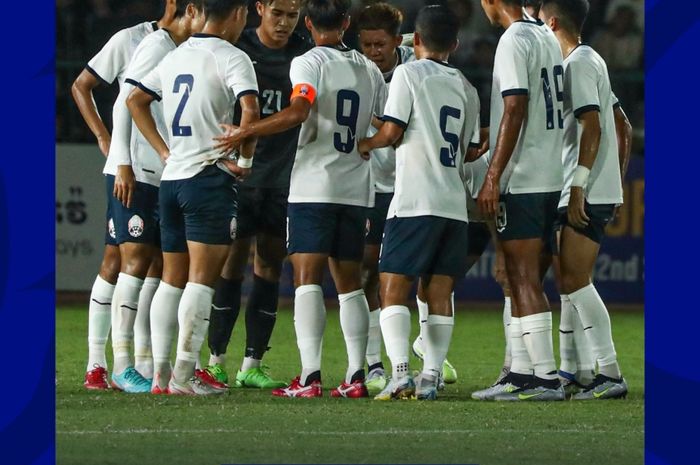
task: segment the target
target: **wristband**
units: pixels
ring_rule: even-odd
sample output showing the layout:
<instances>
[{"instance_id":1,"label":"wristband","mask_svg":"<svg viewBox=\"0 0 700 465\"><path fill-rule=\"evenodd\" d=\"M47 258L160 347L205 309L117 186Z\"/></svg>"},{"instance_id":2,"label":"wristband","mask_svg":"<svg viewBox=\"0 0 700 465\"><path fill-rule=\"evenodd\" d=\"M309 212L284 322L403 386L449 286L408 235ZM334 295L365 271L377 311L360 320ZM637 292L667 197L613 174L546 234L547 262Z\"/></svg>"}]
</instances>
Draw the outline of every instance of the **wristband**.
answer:
<instances>
[{"instance_id":1,"label":"wristband","mask_svg":"<svg viewBox=\"0 0 700 465\"><path fill-rule=\"evenodd\" d=\"M240 156L237 160L237 166L241 168L247 169L252 168L253 164L253 157L247 158Z\"/></svg>"},{"instance_id":2,"label":"wristband","mask_svg":"<svg viewBox=\"0 0 700 465\"><path fill-rule=\"evenodd\" d=\"M574 187L580 187L584 188L587 186L588 180L590 173L590 169L586 167L578 164L574 172L573 180L571 186Z\"/></svg>"}]
</instances>

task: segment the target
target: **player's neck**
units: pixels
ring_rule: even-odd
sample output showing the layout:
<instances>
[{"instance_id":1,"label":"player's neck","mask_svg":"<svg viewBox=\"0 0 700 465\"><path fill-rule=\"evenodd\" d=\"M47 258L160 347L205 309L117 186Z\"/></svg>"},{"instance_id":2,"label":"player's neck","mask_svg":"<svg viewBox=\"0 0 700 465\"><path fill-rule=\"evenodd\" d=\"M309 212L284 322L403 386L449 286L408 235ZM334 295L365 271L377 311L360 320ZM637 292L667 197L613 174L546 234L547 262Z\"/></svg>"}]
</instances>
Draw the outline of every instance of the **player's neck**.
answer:
<instances>
[{"instance_id":1,"label":"player's neck","mask_svg":"<svg viewBox=\"0 0 700 465\"><path fill-rule=\"evenodd\" d=\"M416 59L429 59L434 61L438 61L443 63L447 63L449 56L449 52L436 52L427 50L420 48L415 48Z\"/></svg>"},{"instance_id":2,"label":"player's neck","mask_svg":"<svg viewBox=\"0 0 700 465\"><path fill-rule=\"evenodd\" d=\"M256 33L261 43L266 47L272 49L281 49L287 46L288 42L288 39L283 41L277 41L273 40L270 36L266 34L261 25L256 29Z\"/></svg>"},{"instance_id":3,"label":"player's neck","mask_svg":"<svg viewBox=\"0 0 700 465\"><path fill-rule=\"evenodd\" d=\"M339 48L347 48L343 42L343 35L344 31L340 30L336 30L334 31L316 31L311 35L313 35L314 43L318 46L329 46Z\"/></svg>"},{"instance_id":4,"label":"player's neck","mask_svg":"<svg viewBox=\"0 0 700 465\"><path fill-rule=\"evenodd\" d=\"M571 54L573 50L581 44L580 35L562 30L558 30L555 34L556 35L561 47L563 57L566 58Z\"/></svg>"},{"instance_id":5,"label":"player's neck","mask_svg":"<svg viewBox=\"0 0 700 465\"><path fill-rule=\"evenodd\" d=\"M529 18L523 8L516 5L502 4L502 8L499 12L498 22L504 29L508 29L514 22L524 20Z\"/></svg>"},{"instance_id":6,"label":"player's neck","mask_svg":"<svg viewBox=\"0 0 700 465\"><path fill-rule=\"evenodd\" d=\"M174 21L166 29L174 43L178 46L189 38L191 34L188 30L183 21Z\"/></svg>"}]
</instances>

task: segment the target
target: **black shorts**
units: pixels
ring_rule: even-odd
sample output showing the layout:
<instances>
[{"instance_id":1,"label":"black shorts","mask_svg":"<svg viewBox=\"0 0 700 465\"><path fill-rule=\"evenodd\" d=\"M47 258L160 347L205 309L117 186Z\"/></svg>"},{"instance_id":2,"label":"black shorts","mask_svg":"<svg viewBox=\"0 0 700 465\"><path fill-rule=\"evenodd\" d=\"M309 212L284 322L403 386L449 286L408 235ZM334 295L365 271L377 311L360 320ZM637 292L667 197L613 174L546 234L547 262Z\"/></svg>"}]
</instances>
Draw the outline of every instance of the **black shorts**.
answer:
<instances>
[{"instance_id":1,"label":"black shorts","mask_svg":"<svg viewBox=\"0 0 700 465\"><path fill-rule=\"evenodd\" d=\"M605 229L607 225L613 218L615 208L615 204L590 204L586 201L584 205L584 210L589 219L588 225L583 228L576 228L568 222L567 208L563 207L559 209L559 217L557 222L560 226L559 231L565 226L569 226L577 232L585 236L600 245L605 234Z\"/></svg>"},{"instance_id":2,"label":"black shorts","mask_svg":"<svg viewBox=\"0 0 700 465\"><path fill-rule=\"evenodd\" d=\"M379 245L381 244L387 216L390 204L394 194L392 193L375 193L375 207L368 209L367 220L367 230L366 245Z\"/></svg>"},{"instance_id":3,"label":"black shorts","mask_svg":"<svg viewBox=\"0 0 700 465\"><path fill-rule=\"evenodd\" d=\"M214 245L229 245L236 236L237 228L236 214L237 210L237 191L235 178L212 164L193 177L186 179L161 182L159 197L161 225L161 239L163 252L187 252L187 240Z\"/></svg>"},{"instance_id":4,"label":"black shorts","mask_svg":"<svg viewBox=\"0 0 700 465\"><path fill-rule=\"evenodd\" d=\"M238 187L238 228L237 239L249 238L261 233L270 235L284 240L286 233L287 201L289 193L288 188L272 188L250 187L241 182Z\"/></svg>"},{"instance_id":5,"label":"black shorts","mask_svg":"<svg viewBox=\"0 0 700 465\"><path fill-rule=\"evenodd\" d=\"M468 256L481 256L491 240L491 235L487 223L483 222L469 222L468 227Z\"/></svg>"},{"instance_id":6,"label":"black shorts","mask_svg":"<svg viewBox=\"0 0 700 465\"><path fill-rule=\"evenodd\" d=\"M387 220L380 254L379 271L400 274L408 276L443 275L461 277L467 272L468 258L468 223L461 221L433 216L420 216L416 217L395 217Z\"/></svg>"},{"instance_id":7,"label":"black shorts","mask_svg":"<svg viewBox=\"0 0 700 465\"><path fill-rule=\"evenodd\" d=\"M112 209L112 203L115 179L114 175L105 175L106 187L106 194L107 204L105 222L105 232L104 241L105 245L117 246L116 231L114 221L114 217Z\"/></svg>"},{"instance_id":8,"label":"black shorts","mask_svg":"<svg viewBox=\"0 0 700 465\"><path fill-rule=\"evenodd\" d=\"M326 203L289 203L287 218L287 246L289 255L296 253L323 253L337 259L361 262L364 254L364 244L366 232L367 208L363 207Z\"/></svg>"},{"instance_id":9,"label":"black shorts","mask_svg":"<svg viewBox=\"0 0 700 465\"><path fill-rule=\"evenodd\" d=\"M131 201L131 205L128 209L113 194L110 199L112 205L112 209L116 234L116 240L118 244L127 243L137 243L148 244L160 247L160 229L158 207L159 188L146 183L136 182Z\"/></svg>"},{"instance_id":10,"label":"black shorts","mask_svg":"<svg viewBox=\"0 0 700 465\"><path fill-rule=\"evenodd\" d=\"M554 227L558 215L557 209L560 198L560 191L555 192L514 194L501 194L501 199L499 205L499 210L496 222L498 237L502 241L540 238L544 243L544 250L550 253L554 252L556 243Z\"/></svg>"}]
</instances>

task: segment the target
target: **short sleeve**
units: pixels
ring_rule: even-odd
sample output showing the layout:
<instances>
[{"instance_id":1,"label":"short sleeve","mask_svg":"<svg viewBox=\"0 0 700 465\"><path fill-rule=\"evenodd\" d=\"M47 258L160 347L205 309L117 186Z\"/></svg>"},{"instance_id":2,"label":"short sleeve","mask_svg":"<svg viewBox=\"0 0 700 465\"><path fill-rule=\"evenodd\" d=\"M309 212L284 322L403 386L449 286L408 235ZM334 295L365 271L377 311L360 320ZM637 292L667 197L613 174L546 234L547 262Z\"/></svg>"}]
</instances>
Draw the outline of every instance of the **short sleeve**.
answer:
<instances>
[{"instance_id":1,"label":"short sleeve","mask_svg":"<svg viewBox=\"0 0 700 465\"><path fill-rule=\"evenodd\" d=\"M85 68L101 81L109 85L113 83L126 68L129 61L129 57L130 35L128 30L124 29L116 33L88 63Z\"/></svg>"},{"instance_id":2,"label":"short sleeve","mask_svg":"<svg viewBox=\"0 0 700 465\"><path fill-rule=\"evenodd\" d=\"M589 111L600 111L600 98L598 90L598 74L591 62L574 60L568 64L567 70L570 74L570 88L572 108L575 117L578 118L583 114Z\"/></svg>"},{"instance_id":3,"label":"short sleeve","mask_svg":"<svg viewBox=\"0 0 700 465\"><path fill-rule=\"evenodd\" d=\"M290 66L290 72L289 72L292 88L294 88L298 85L306 84L311 86L316 92L319 88L320 68L313 63L307 56L301 56L293 59Z\"/></svg>"},{"instance_id":4,"label":"short sleeve","mask_svg":"<svg viewBox=\"0 0 700 465\"><path fill-rule=\"evenodd\" d=\"M611 92L611 100L613 104L613 109L616 109L622 106L619 100L615 94L613 93L615 92Z\"/></svg>"},{"instance_id":5,"label":"short sleeve","mask_svg":"<svg viewBox=\"0 0 700 465\"><path fill-rule=\"evenodd\" d=\"M385 106L388 96L387 86L382 77L377 67L373 65L374 66L373 71L375 75L375 96L373 112L375 116L380 117L383 115Z\"/></svg>"},{"instance_id":6,"label":"short sleeve","mask_svg":"<svg viewBox=\"0 0 700 465\"><path fill-rule=\"evenodd\" d=\"M150 95L155 99L160 101L162 97L162 81L160 71L162 65L162 61L157 67L152 70L138 83L138 87L142 90Z\"/></svg>"},{"instance_id":7,"label":"short sleeve","mask_svg":"<svg viewBox=\"0 0 700 465\"><path fill-rule=\"evenodd\" d=\"M525 39L520 37L516 34L504 33L499 42L496 52L494 64L494 74L498 79L499 90L503 98L510 95L527 95L529 87L528 76L528 54L530 45Z\"/></svg>"},{"instance_id":8,"label":"short sleeve","mask_svg":"<svg viewBox=\"0 0 700 465\"><path fill-rule=\"evenodd\" d=\"M480 131L481 127L480 120L480 116L481 115L477 114L473 130L472 136L469 142L469 147L474 148L478 148L480 145Z\"/></svg>"},{"instance_id":9,"label":"short sleeve","mask_svg":"<svg viewBox=\"0 0 700 465\"><path fill-rule=\"evenodd\" d=\"M405 65L399 65L396 69L393 75L391 85L390 85L386 104L384 110L382 120L389 121L394 123L405 129L408 125L412 111L413 99L411 93L411 88L409 79Z\"/></svg>"},{"instance_id":10,"label":"short sleeve","mask_svg":"<svg viewBox=\"0 0 700 465\"><path fill-rule=\"evenodd\" d=\"M255 71L252 63L249 57L242 51L237 53L232 53L227 62L225 81L227 86L233 91L237 99L249 94L258 95L258 86Z\"/></svg>"}]
</instances>

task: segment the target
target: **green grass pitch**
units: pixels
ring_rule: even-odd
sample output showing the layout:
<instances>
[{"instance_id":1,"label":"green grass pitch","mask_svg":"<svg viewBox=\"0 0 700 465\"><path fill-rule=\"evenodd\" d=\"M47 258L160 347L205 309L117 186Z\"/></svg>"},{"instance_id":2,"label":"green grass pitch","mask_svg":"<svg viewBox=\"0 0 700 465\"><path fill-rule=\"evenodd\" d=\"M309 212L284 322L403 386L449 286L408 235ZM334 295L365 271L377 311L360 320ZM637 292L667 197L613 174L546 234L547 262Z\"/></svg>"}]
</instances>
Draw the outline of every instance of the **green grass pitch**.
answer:
<instances>
[{"instance_id":1,"label":"green grass pitch","mask_svg":"<svg viewBox=\"0 0 700 465\"><path fill-rule=\"evenodd\" d=\"M493 382L503 361L503 331L499 311L458 311L449 358L458 371L459 380L444 391L437 402L331 399L326 390L340 383L347 362L336 308L329 309L324 344L323 363L324 399L273 399L268 391L233 390L227 395L211 398L189 398L86 391L82 387L87 351L87 311L83 308L59 308L56 313L57 360L56 415L57 464L150 464L307 463L443 463L515 465L643 464L644 423L643 313L612 311L617 353L630 388L627 400L613 401L502 404L471 401L470 393ZM280 313L266 361L275 377L288 380L299 373L299 363L291 312L285 308ZM228 354L228 372L234 375L243 353L244 314L240 316ZM420 368L419 361L412 359L412 368ZM415 315L412 330L417 331Z\"/></svg>"}]
</instances>

